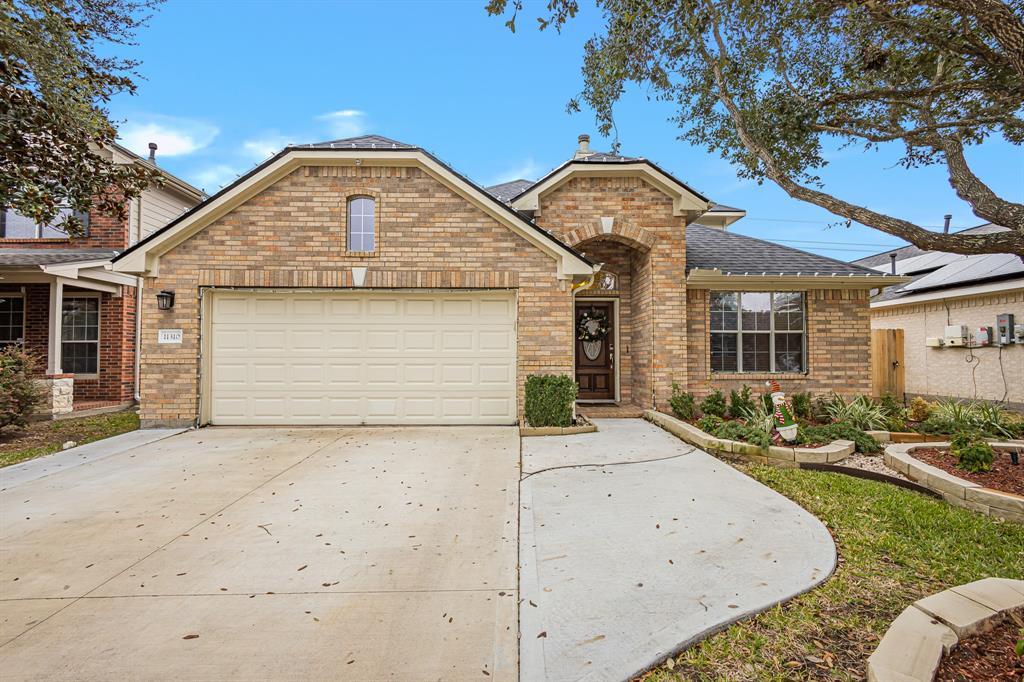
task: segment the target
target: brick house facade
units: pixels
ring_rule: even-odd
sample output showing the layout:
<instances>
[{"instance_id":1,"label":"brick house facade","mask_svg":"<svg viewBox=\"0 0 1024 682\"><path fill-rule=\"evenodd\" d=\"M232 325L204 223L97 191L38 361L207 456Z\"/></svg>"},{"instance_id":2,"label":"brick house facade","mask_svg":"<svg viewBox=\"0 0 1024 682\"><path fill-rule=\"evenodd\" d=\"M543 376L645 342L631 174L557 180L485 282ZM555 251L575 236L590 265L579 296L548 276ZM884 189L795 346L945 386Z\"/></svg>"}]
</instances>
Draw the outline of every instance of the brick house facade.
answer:
<instances>
[{"instance_id":1,"label":"brick house facade","mask_svg":"<svg viewBox=\"0 0 1024 682\"><path fill-rule=\"evenodd\" d=\"M583 139L577 156L536 183L518 181L485 189L472 184L420 148L373 136L288 148L178 220L115 259L114 270L144 277L144 291L174 292L174 307L160 311L154 295L143 296L141 414L145 425L209 423L521 423L525 381L530 374L579 374L583 353L603 378L604 401L665 409L674 383L697 393L780 376L801 384L795 390L865 392L869 376L867 291L886 279L875 272L725 232L744 212L716 205L646 160L590 152ZM785 331L737 330L734 336L710 328L710 300L720 290L755 292L791 291L758 315L788 320ZM748 364L800 361L797 372L724 371L712 344L762 345L770 351L753 350ZM793 265L775 274L736 272L708 262L722 252L726 266L735 251ZM598 302L613 313L604 339L580 344L577 337ZM372 248L353 248L353 235L371 234ZM736 301L765 301L765 294L750 293Z\"/></svg>"},{"instance_id":2,"label":"brick house facade","mask_svg":"<svg viewBox=\"0 0 1024 682\"><path fill-rule=\"evenodd\" d=\"M161 225L166 213L179 213L199 202L203 192L169 175L161 185L149 188L138 198L127 202L125 219L97 212L88 214L86 235L72 238L48 226L38 226L10 211L4 211L0 243L0 345L19 343L36 358L40 380L49 390L45 411L52 416L69 411L133 403L136 386L136 277L116 274L109 267L109 260ZM116 145L106 152L113 163L152 163Z\"/></svg>"}]
</instances>

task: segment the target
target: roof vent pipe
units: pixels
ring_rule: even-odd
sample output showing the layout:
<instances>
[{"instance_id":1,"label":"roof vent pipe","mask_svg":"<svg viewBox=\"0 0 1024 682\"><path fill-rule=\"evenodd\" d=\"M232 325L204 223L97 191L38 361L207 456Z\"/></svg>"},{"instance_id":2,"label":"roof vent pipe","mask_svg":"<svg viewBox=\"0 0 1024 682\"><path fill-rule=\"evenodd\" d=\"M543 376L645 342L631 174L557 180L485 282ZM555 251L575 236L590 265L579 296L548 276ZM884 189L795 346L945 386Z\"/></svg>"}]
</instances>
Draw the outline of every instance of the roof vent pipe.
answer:
<instances>
[{"instance_id":1,"label":"roof vent pipe","mask_svg":"<svg viewBox=\"0 0 1024 682\"><path fill-rule=\"evenodd\" d=\"M148 159L151 163L155 164L156 160L156 153L158 146L155 142L149 142L148 145L149 151L149 155Z\"/></svg>"},{"instance_id":2,"label":"roof vent pipe","mask_svg":"<svg viewBox=\"0 0 1024 682\"><path fill-rule=\"evenodd\" d=\"M574 159L578 159L587 157L592 155L595 153L589 148L590 136L587 134L582 134L578 136L578 142L579 146L574 155Z\"/></svg>"},{"instance_id":3,"label":"roof vent pipe","mask_svg":"<svg viewBox=\"0 0 1024 682\"><path fill-rule=\"evenodd\" d=\"M952 216L951 214L945 214L944 217L944 226L943 231L945 235L949 233Z\"/></svg>"},{"instance_id":4,"label":"roof vent pipe","mask_svg":"<svg viewBox=\"0 0 1024 682\"><path fill-rule=\"evenodd\" d=\"M897 253L890 253L891 265L891 275L897 275Z\"/></svg>"}]
</instances>

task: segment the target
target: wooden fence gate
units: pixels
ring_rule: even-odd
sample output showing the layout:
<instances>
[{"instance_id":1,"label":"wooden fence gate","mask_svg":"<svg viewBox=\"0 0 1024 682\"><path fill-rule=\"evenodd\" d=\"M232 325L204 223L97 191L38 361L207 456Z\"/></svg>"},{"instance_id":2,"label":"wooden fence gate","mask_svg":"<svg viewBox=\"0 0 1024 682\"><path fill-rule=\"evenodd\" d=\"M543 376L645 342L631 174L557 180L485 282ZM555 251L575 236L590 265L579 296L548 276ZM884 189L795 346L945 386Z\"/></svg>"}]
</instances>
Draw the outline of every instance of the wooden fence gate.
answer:
<instances>
[{"instance_id":1,"label":"wooden fence gate","mask_svg":"<svg viewBox=\"0 0 1024 682\"><path fill-rule=\"evenodd\" d=\"M873 329L871 336L871 355L872 391L874 396L879 397L888 393L900 400L904 399L905 388L904 363L904 331L900 329Z\"/></svg>"}]
</instances>

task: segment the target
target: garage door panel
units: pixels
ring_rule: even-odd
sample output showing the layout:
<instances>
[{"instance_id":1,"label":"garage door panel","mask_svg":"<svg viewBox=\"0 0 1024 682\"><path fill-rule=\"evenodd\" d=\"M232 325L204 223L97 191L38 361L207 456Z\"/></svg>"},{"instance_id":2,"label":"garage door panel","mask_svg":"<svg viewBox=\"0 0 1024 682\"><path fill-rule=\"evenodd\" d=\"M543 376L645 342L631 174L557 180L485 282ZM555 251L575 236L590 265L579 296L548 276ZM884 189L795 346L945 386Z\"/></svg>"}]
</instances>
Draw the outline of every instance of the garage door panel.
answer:
<instances>
[{"instance_id":1,"label":"garage door panel","mask_svg":"<svg viewBox=\"0 0 1024 682\"><path fill-rule=\"evenodd\" d=\"M462 424L473 423L510 424L516 422L515 300L511 292L373 292L229 292L212 293L210 421L219 424Z\"/></svg>"}]
</instances>

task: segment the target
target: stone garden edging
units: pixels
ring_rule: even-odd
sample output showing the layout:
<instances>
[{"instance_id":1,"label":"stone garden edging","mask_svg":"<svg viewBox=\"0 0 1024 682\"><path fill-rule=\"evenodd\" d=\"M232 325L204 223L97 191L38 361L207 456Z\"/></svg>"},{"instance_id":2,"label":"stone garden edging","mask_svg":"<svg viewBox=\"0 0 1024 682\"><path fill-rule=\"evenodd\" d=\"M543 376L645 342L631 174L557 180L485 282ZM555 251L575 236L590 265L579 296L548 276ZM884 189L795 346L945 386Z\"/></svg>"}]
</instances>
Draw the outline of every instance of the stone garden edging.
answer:
<instances>
[{"instance_id":1,"label":"stone garden edging","mask_svg":"<svg viewBox=\"0 0 1024 682\"><path fill-rule=\"evenodd\" d=\"M766 449L759 446L743 442L718 438L707 433L695 426L672 416L653 410L645 410L644 418L690 444L703 449L738 455L749 461L785 467L795 467L802 463L814 463L821 464L838 462L854 453L855 445L852 441L836 440L829 444L814 448L779 446L772 446Z\"/></svg>"},{"instance_id":2,"label":"stone garden edging","mask_svg":"<svg viewBox=\"0 0 1024 682\"><path fill-rule=\"evenodd\" d=\"M1024 580L990 577L946 590L919 600L904 610L892 623L867 663L867 679L871 682L929 682L933 680L943 655L948 654L962 639L988 630L1000 624L1009 613L1024 611Z\"/></svg>"},{"instance_id":3,"label":"stone garden edging","mask_svg":"<svg viewBox=\"0 0 1024 682\"><path fill-rule=\"evenodd\" d=\"M596 432L598 429L596 425L588 420L583 423L572 426L564 427L534 427L526 425L520 425L520 437L548 436L571 435ZM582 420L583 418L577 415L577 420Z\"/></svg>"},{"instance_id":4,"label":"stone garden edging","mask_svg":"<svg viewBox=\"0 0 1024 682\"><path fill-rule=\"evenodd\" d=\"M886 465L920 484L942 495L945 500L953 505L967 508L990 516L1013 522L1024 523L1024 496L995 490L958 477L939 468L917 460L912 455L913 451L920 448L949 448L949 442L938 441L926 443L892 444L884 449L884 461ZM1024 445L1005 442L992 442L994 447L1024 452Z\"/></svg>"}]
</instances>

